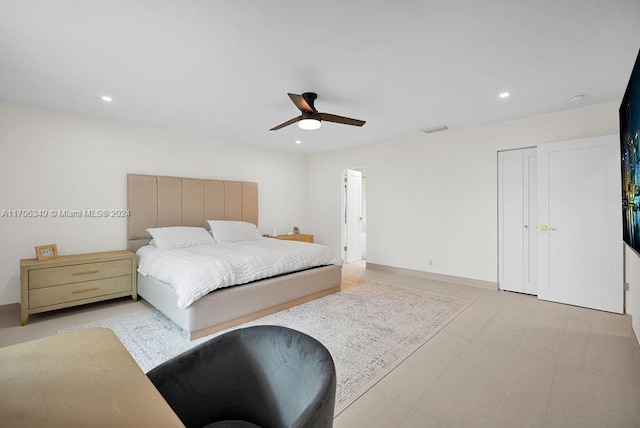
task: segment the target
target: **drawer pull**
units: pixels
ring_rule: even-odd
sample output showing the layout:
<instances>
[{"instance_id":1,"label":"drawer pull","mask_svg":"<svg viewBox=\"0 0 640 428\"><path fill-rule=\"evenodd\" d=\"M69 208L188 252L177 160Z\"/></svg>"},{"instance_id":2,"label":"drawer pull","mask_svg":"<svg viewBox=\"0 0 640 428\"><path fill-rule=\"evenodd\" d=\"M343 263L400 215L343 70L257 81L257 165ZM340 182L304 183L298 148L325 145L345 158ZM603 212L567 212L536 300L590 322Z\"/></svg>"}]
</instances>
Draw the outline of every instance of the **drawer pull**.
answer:
<instances>
[{"instance_id":1,"label":"drawer pull","mask_svg":"<svg viewBox=\"0 0 640 428\"><path fill-rule=\"evenodd\" d=\"M78 294L93 291L99 290L99 287L91 287L93 288L89 288L78 290L72 291L72 294Z\"/></svg>"},{"instance_id":2,"label":"drawer pull","mask_svg":"<svg viewBox=\"0 0 640 428\"><path fill-rule=\"evenodd\" d=\"M97 273L100 271L98 270L91 270L87 271L73 272L72 275L75 276L85 275Z\"/></svg>"}]
</instances>

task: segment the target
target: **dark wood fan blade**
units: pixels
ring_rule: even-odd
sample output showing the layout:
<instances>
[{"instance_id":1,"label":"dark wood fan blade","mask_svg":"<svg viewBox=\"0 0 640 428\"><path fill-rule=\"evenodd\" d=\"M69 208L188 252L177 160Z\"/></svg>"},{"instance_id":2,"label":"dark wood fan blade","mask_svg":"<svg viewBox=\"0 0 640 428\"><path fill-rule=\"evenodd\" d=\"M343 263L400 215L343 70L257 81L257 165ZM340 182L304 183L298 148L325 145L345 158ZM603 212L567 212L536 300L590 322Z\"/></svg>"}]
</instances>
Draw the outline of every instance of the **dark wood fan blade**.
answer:
<instances>
[{"instance_id":1,"label":"dark wood fan blade","mask_svg":"<svg viewBox=\"0 0 640 428\"><path fill-rule=\"evenodd\" d=\"M309 104L304 98L303 96L295 94L288 93L289 96L298 109L303 112L316 113L317 113L317 111L314 106Z\"/></svg>"},{"instance_id":2,"label":"dark wood fan blade","mask_svg":"<svg viewBox=\"0 0 640 428\"><path fill-rule=\"evenodd\" d=\"M297 122L302 118L302 116L298 116L285 122L278 125L270 129L271 131L280 129L287 126Z\"/></svg>"},{"instance_id":3,"label":"dark wood fan blade","mask_svg":"<svg viewBox=\"0 0 640 428\"><path fill-rule=\"evenodd\" d=\"M364 121L346 117L331 114L323 113L319 113L319 119L323 121L331 122L349 125L358 126L362 126L367 122Z\"/></svg>"}]
</instances>

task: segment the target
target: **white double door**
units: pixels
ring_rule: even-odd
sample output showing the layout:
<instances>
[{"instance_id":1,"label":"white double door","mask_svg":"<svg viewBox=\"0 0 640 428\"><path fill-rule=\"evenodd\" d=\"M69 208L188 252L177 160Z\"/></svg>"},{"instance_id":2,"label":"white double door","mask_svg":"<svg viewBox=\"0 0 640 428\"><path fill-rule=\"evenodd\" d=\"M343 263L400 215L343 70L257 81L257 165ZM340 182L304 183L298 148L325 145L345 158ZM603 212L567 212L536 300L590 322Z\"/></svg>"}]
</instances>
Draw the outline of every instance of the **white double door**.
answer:
<instances>
[{"instance_id":1,"label":"white double door","mask_svg":"<svg viewBox=\"0 0 640 428\"><path fill-rule=\"evenodd\" d=\"M623 254L620 194L620 167L618 141L615 135L539 145L536 154L536 224L528 223L529 235L537 242L534 262L527 267L531 270L535 264L538 298L546 300L619 313L623 313ZM509 289L509 279L518 275L517 269L500 266L499 280L501 289ZM505 263L509 262L510 243L505 247L501 234L499 245L500 262ZM507 232L500 219L500 234ZM503 271L512 276L503 276Z\"/></svg>"}]
</instances>

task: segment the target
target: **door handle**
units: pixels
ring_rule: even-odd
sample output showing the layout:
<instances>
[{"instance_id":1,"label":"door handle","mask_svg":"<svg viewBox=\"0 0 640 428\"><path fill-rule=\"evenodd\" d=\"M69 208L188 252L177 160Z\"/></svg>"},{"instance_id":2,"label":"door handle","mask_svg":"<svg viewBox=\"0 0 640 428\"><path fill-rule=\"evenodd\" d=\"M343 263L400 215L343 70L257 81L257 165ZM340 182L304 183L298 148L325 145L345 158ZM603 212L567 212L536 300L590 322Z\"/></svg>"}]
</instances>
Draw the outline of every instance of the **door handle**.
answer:
<instances>
[{"instance_id":1,"label":"door handle","mask_svg":"<svg viewBox=\"0 0 640 428\"><path fill-rule=\"evenodd\" d=\"M556 229L545 224L541 224L539 227L539 230L542 231L555 231Z\"/></svg>"}]
</instances>

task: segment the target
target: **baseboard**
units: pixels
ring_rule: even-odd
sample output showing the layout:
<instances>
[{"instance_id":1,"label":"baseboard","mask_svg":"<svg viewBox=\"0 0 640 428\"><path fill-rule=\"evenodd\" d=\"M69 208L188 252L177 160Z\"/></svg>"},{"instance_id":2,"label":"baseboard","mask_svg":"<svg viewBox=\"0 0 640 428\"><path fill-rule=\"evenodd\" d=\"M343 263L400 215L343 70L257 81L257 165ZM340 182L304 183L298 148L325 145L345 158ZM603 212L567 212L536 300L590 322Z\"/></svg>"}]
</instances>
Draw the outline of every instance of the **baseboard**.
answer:
<instances>
[{"instance_id":1,"label":"baseboard","mask_svg":"<svg viewBox=\"0 0 640 428\"><path fill-rule=\"evenodd\" d=\"M469 286L489 290L496 291L498 290L498 286L497 282L487 281L434 273L390 266L366 262L366 268L422 278L440 282L443 282L452 284Z\"/></svg>"}]
</instances>

